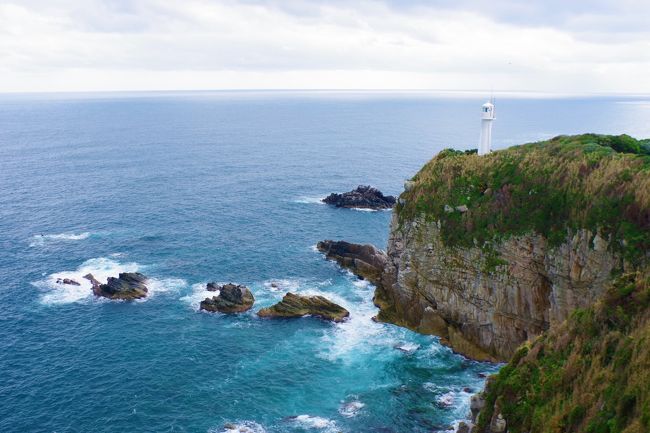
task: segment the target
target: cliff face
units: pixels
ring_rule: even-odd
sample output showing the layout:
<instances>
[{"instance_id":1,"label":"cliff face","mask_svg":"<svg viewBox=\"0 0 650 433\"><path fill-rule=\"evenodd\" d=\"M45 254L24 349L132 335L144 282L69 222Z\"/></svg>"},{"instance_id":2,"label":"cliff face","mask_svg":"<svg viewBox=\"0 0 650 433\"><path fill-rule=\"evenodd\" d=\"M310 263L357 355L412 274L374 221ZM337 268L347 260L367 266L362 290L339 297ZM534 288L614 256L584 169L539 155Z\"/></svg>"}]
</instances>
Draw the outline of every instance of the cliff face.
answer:
<instances>
[{"instance_id":1,"label":"cliff face","mask_svg":"<svg viewBox=\"0 0 650 433\"><path fill-rule=\"evenodd\" d=\"M440 337L457 351L477 360L508 360L520 344L568 318L573 310L591 305L611 286L613 273L631 269L647 259L650 242L650 182L648 157L614 151L617 137L586 135L574 137L560 137L547 142L515 147L483 157L450 151L442 152L408 183L394 212L387 251L388 261L374 300L380 308L379 319ZM622 135L624 144L631 138Z\"/></svg>"},{"instance_id":2,"label":"cliff face","mask_svg":"<svg viewBox=\"0 0 650 433\"><path fill-rule=\"evenodd\" d=\"M533 341L519 348L511 360L497 375L490 378L484 392L474 397L471 404L481 412L472 411L475 423L471 433L528 432L532 433L577 432L600 433L647 433L650 428L650 311L650 268L616 277L611 286L593 306L572 312L568 320L544 333Z\"/></svg>"},{"instance_id":3,"label":"cliff face","mask_svg":"<svg viewBox=\"0 0 650 433\"><path fill-rule=\"evenodd\" d=\"M608 242L597 234L582 229L557 247L550 247L542 236L533 234L510 238L496 245L488 254L479 247L449 247L441 240L439 223L419 220L410 221L400 227L395 216L388 246L389 265L381 288L375 296L382 309L378 319L403 325L421 332L440 336L457 351L475 359L490 360L504 360L509 358L521 343L549 328L550 323L562 323L574 309L592 304L608 286L611 273L620 262L620 258L608 250ZM504 263L487 269L495 251Z\"/></svg>"}]
</instances>

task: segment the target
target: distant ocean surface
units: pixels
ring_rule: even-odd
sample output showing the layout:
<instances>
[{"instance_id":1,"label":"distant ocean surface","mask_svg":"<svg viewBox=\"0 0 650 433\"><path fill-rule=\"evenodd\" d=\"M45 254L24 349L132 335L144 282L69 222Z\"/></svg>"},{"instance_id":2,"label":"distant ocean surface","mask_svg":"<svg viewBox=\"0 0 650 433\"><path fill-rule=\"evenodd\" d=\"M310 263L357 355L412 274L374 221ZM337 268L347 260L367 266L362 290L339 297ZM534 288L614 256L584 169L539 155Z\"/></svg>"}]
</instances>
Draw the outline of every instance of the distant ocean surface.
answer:
<instances>
[{"instance_id":1,"label":"distant ocean surface","mask_svg":"<svg viewBox=\"0 0 650 433\"><path fill-rule=\"evenodd\" d=\"M372 184L386 193L399 194L405 181L442 148L475 149L479 133L479 110L487 95L451 97L433 93L276 92L166 93L65 95L0 95L0 432L222 432L228 422L247 432L428 432L446 429L468 412L468 397L483 385L482 373L496 372L498 366L467 360L439 344L436 339L390 325L374 323L373 288L327 261L313 248L320 239L340 239L386 246L390 213L334 209L318 202L329 193L347 191L360 184ZM650 137L650 99L629 97L540 99L498 97L493 137L496 148L577 132L627 133L638 138ZM351 321L334 325L312 318L292 320L261 320L254 311L277 302L286 291L323 295L351 310ZM94 299L81 276L89 272L102 279L122 271L140 271L153 278L148 299L130 303ZM198 312L208 281L244 283L250 287L258 301L250 313L233 316ZM56 277L72 277L85 284L79 287L55 285Z\"/></svg>"}]
</instances>

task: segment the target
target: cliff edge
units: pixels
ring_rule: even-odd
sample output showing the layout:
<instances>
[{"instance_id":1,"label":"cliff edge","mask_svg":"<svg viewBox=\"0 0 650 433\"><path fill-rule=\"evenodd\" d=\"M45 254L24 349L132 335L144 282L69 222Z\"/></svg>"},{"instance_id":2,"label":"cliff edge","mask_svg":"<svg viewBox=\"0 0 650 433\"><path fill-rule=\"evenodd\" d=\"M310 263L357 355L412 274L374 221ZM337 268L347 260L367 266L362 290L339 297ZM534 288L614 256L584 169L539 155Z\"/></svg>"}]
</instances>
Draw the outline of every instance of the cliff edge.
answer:
<instances>
[{"instance_id":1,"label":"cliff edge","mask_svg":"<svg viewBox=\"0 0 650 433\"><path fill-rule=\"evenodd\" d=\"M650 244L650 145L625 136L584 135L562 136L546 141L517 146L485 156L450 150L440 151L405 187L394 210L387 252L387 264L375 294L375 303L381 309L377 319L438 336L455 350L474 359L497 361L509 359L521 344L568 318L574 310L591 306L612 286L615 275L632 272L648 261Z\"/></svg>"}]
</instances>

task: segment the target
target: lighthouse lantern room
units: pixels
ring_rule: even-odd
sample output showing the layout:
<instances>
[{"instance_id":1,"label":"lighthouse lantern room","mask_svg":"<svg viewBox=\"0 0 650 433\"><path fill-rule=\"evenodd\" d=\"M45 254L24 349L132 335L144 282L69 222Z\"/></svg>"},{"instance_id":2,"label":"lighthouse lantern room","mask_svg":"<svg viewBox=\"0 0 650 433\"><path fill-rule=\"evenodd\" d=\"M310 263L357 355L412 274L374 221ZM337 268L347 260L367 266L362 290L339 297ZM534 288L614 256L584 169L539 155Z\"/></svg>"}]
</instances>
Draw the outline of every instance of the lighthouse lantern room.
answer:
<instances>
[{"instance_id":1,"label":"lighthouse lantern room","mask_svg":"<svg viewBox=\"0 0 650 433\"><path fill-rule=\"evenodd\" d=\"M487 102L482 105L481 118L481 132L479 144L478 149L478 155L484 155L490 153L491 149L491 143L492 121L496 118L495 113L495 105L491 102Z\"/></svg>"}]
</instances>

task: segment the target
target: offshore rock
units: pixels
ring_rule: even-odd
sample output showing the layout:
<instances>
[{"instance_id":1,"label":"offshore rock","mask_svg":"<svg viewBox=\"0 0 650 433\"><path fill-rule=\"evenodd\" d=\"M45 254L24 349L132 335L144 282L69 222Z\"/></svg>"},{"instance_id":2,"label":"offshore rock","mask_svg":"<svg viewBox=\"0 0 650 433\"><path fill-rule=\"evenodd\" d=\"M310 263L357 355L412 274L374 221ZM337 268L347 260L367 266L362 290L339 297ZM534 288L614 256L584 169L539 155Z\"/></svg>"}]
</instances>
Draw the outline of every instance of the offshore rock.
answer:
<instances>
[{"instance_id":1,"label":"offshore rock","mask_svg":"<svg viewBox=\"0 0 650 433\"><path fill-rule=\"evenodd\" d=\"M62 278L57 278L56 283L58 284L67 285L71 285L80 286L80 283L73 279L66 278L60 279Z\"/></svg>"},{"instance_id":2,"label":"offshore rock","mask_svg":"<svg viewBox=\"0 0 650 433\"><path fill-rule=\"evenodd\" d=\"M83 278L89 279L93 285L92 290L95 295L114 300L133 300L143 298L147 296L148 289L145 284L147 281L147 277L140 273L137 272L133 273L120 273L118 278L113 277L109 277L106 284L100 284L90 273Z\"/></svg>"},{"instance_id":3,"label":"offshore rock","mask_svg":"<svg viewBox=\"0 0 650 433\"><path fill-rule=\"evenodd\" d=\"M288 318L301 317L309 315L335 322L342 322L349 316L349 312L344 308L330 301L322 296L302 296L291 293L287 293L280 302L270 307L261 309L257 314L261 317Z\"/></svg>"},{"instance_id":4,"label":"offshore rock","mask_svg":"<svg viewBox=\"0 0 650 433\"><path fill-rule=\"evenodd\" d=\"M333 193L321 201L327 204L333 205L337 207L350 208L357 208L378 210L391 208L395 205L396 201L395 197L391 196L386 196L379 190L370 186L359 185L355 190L341 194Z\"/></svg>"},{"instance_id":5,"label":"offshore rock","mask_svg":"<svg viewBox=\"0 0 650 433\"><path fill-rule=\"evenodd\" d=\"M211 298L207 298L200 303L200 309L205 311L227 313L240 313L249 310L253 305L255 300L253 295L249 289L245 286L230 283L220 286L216 283L208 283L207 288L208 291L219 291L219 295Z\"/></svg>"},{"instance_id":6,"label":"offshore rock","mask_svg":"<svg viewBox=\"0 0 650 433\"><path fill-rule=\"evenodd\" d=\"M318 250L324 253L327 259L334 260L341 266L349 270L356 275L371 282L376 285L380 283L383 271L387 263L387 257L386 253L369 244L364 245L351 243L344 241L325 240L317 243Z\"/></svg>"}]
</instances>

